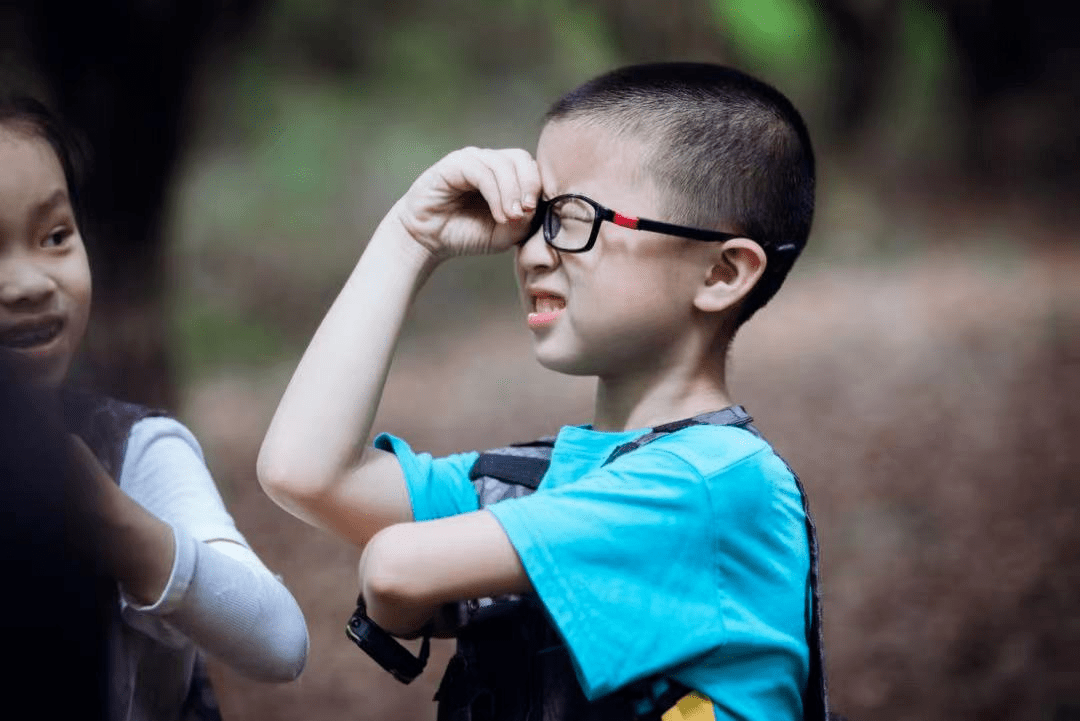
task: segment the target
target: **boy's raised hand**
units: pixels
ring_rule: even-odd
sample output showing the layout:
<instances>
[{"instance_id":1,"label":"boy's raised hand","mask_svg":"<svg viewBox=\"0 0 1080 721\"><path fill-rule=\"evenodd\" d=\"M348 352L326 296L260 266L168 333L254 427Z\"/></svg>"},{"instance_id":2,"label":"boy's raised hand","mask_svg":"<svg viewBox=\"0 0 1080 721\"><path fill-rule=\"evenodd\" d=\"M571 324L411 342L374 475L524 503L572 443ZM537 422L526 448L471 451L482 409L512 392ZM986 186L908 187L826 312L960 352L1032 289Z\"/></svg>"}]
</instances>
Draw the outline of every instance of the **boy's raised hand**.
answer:
<instances>
[{"instance_id":1,"label":"boy's raised hand","mask_svg":"<svg viewBox=\"0 0 1080 721\"><path fill-rule=\"evenodd\" d=\"M404 474L395 454L367 445L395 346L412 299L437 263L452 256L497 253L508 249L525 238L541 192L540 170L528 151L466 148L447 155L423 173L384 218L309 345L277 409L259 454L257 470L261 485L280 506L309 523L327 528L362 547L384 527L414 520Z\"/></svg>"},{"instance_id":2,"label":"boy's raised hand","mask_svg":"<svg viewBox=\"0 0 1080 721\"><path fill-rule=\"evenodd\" d=\"M539 168L528 151L517 149L496 150L468 147L450 153L421 174L391 212L396 216L408 234L437 259L460 255L475 255L502 252L524 239L541 191Z\"/></svg>"}]
</instances>

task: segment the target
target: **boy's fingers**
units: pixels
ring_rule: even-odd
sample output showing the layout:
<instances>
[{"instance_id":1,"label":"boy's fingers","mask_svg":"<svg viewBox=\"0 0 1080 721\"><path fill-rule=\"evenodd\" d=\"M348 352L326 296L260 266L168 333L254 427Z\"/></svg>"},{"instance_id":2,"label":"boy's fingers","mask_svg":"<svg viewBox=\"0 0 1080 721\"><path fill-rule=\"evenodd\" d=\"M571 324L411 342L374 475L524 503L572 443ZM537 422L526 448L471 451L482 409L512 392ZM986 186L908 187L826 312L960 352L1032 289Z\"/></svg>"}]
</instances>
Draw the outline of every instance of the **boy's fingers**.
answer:
<instances>
[{"instance_id":1,"label":"boy's fingers","mask_svg":"<svg viewBox=\"0 0 1080 721\"><path fill-rule=\"evenodd\" d=\"M478 190L489 207L492 216L497 223L506 222L500 190L495 171L485 160L481 149L469 147L453 152L436 166L439 175L450 188L465 193Z\"/></svg>"},{"instance_id":2,"label":"boy's fingers","mask_svg":"<svg viewBox=\"0 0 1080 721\"><path fill-rule=\"evenodd\" d=\"M527 216L535 206L535 198L538 193L538 171L529 167L533 161L525 150L498 150L470 147L453 152L445 158L440 169L440 175L449 186L460 191L478 190L488 205L493 218L498 224L519 220ZM525 183L521 181L525 173Z\"/></svg>"},{"instance_id":3,"label":"boy's fingers","mask_svg":"<svg viewBox=\"0 0 1080 721\"><path fill-rule=\"evenodd\" d=\"M504 209L511 221L518 221L531 216L536 207L541 187L539 168L530 153L522 149L507 149L486 151L486 159L495 170L503 199Z\"/></svg>"},{"instance_id":4,"label":"boy's fingers","mask_svg":"<svg viewBox=\"0 0 1080 721\"><path fill-rule=\"evenodd\" d=\"M538 165L530 153L522 149L511 149L504 151L514 164L518 181L521 205L526 214L531 214L536 208L541 191L541 180Z\"/></svg>"},{"instance_id":5,"label":"boy's fingers","mask_svg":"<svg viewBox=\"0 0 1080 721\"><path fill-rule=\"evenodd\" d=\"M503 216L498 222L507 222L521 219L526 214L522 204L522 194L516 165L512 156L508 151L486 149L478 152L482 161L490 168L494 176L498 189L499 195L498 202Z\"/></svg>"},{"instance_id":6,"label":"boy's fingers","mask_svg":"<svg viewBox=\"0 0 1080 721\"><path fill-rule=\"evenodd\" d=\"M488 151L477 148L463 148L450 153L440 164L440 175L447 186L463 193L479 191L487 205L492 218L498 223L507 222L507 212L503 209L502 194L499 185L496 168L492 167L485 155Z\"/></svg>"}]
</instances>

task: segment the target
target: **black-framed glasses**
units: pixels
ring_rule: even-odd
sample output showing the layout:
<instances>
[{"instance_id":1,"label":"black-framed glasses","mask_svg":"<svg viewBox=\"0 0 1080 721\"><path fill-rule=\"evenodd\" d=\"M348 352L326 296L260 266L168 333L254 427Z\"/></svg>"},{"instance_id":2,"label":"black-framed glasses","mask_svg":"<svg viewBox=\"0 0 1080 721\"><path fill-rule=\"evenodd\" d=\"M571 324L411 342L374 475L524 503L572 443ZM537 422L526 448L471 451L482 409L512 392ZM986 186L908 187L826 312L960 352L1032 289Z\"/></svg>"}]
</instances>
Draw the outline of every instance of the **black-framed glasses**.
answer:
<instances>
[{"instance_id":1,"label":"black-framed glasses","mask_svg":"<svg viewBox=\"0 0 1080 721\"><path fill-rule=\"evenodd\" d=\"M606 221L629 229L650 231L702 241L724 241L746 236L691 227L623 215L583 195L577 194L565 194L539 201L527 238L531 238L541 228L545 242L551 247L563 252L578 253L590 250L595 243L602 223Z\"/></svg>"}]
</instances>

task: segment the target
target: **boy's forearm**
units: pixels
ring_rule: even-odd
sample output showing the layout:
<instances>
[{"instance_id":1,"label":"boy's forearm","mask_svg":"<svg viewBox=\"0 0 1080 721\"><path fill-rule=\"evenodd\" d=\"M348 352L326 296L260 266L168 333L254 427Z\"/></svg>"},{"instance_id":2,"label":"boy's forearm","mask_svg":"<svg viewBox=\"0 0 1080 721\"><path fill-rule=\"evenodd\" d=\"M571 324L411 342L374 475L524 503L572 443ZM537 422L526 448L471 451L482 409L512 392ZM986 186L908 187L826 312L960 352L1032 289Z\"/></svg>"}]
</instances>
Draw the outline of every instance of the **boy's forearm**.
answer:
<instances>
[{"instance_id":1,"label":"boy's forearm","mask_svg":"<svg viewBox=\"0 0 1080 721\"><path fill-rule=\"evenodd\" d=\"M391 214L383 221L311 341L284 394L268 430L258 460L258 475L266 491L280 503L302 506L304 497L318 497L363 459L364 447L378 406L396 342L411 301L436 264L435 259L408 235Z\"/></svg>"},{"instance_id":2,"label":"boy's forearm","mask_svg":"<svg viewBox=\"0 0 1080 721\"><path fill-rule=\"evenodd\" d=\"M370 617L386 630L405 637L415 633L446 603L464 599L532 591L532 585L505 531L491 513L483 510L430 521L393 525L379 532L365 548L360 565L360 585Z\"/></svg>"}]
</instances>

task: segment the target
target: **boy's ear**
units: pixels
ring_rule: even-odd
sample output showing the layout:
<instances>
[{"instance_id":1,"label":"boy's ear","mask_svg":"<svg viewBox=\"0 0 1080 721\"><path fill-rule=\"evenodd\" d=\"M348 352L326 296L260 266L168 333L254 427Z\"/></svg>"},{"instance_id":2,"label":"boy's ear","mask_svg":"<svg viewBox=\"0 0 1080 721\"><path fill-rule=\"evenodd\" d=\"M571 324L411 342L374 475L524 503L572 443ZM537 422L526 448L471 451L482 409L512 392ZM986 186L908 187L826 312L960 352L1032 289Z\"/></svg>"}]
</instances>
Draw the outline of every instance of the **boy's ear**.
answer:
<instances>
[{"instance_id":1,"label":"boy's ear","mask_svg":"<svg viewBox=\"0 0 1080 721\"><path fill-rule=\"evenodd\" d=\"M763 274L766 264L766 255L761 246L752 240L741 237L724 242L710 257L711 262L706 271L704 281L699 287L694 299L695 308L704 312L719 312L733 307L748 294Z\"/></svg>"}]
</instances>

